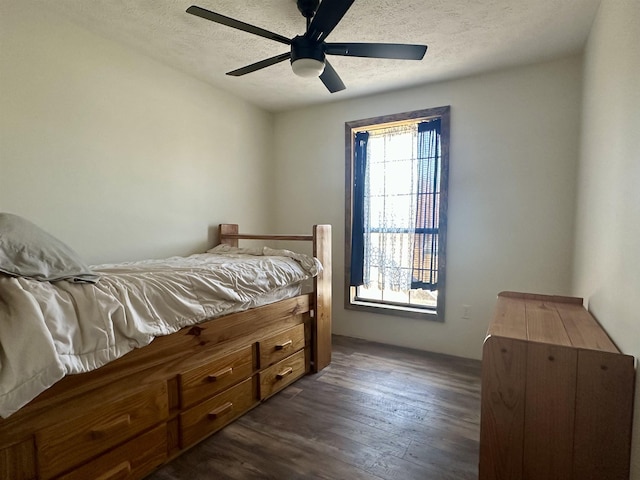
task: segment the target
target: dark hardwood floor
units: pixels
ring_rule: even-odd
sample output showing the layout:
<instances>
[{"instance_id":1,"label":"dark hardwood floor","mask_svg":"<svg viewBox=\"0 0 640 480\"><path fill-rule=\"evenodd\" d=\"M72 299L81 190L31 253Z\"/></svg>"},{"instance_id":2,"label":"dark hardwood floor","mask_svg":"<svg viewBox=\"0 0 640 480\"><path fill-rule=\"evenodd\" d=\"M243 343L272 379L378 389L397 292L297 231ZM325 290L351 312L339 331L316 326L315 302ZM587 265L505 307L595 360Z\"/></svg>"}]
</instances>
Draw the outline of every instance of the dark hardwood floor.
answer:
<instances>
[{"instance_id":1,"label":"dark hardwood floor","mask_svg":"<svg viewBox=\"0 0 640 480\"><path fill-rule=\"evenodd\" d=\"M380 480L469 480L477 478L480 398L480 362L389 346L336 336L333 341L334 345L332 364L321 373L305 377L151 475L147 480L271 479Z\"/></svg>"}]
</instances>

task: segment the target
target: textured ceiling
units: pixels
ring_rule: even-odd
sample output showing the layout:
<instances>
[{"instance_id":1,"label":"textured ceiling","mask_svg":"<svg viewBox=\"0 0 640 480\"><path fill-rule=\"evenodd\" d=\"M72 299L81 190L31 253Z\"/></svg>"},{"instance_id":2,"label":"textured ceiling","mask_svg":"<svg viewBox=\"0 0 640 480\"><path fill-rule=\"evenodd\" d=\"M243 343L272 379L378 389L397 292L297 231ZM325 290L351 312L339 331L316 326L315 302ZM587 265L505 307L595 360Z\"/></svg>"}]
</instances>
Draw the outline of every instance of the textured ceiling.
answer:
<instances>
[{"instance_id":1,"label":"textured ceiling","mask_svg":"<svg viewBox=\"0 0 640 480\"><path fill-rule=\"evenodd\" d=\"M357 0L328 38L329 42L381 42L426 44L429 48L423 61L368 59L331 56L331 63L344 81L347 89L331 95L318 79L298 78L292 72L288 61L241 77L225 76L226 72L287 51L286 45L211 22L185 13L186 8L193 4L291 38L304 32L305 21L292 0L35 0L43 7L57 12L95 33L125 44L136 50L269 110L278 111L321 102L326 102L453 78L515 65L537 62L581 52L600 0Z\"/></svg>"}]
</instances>

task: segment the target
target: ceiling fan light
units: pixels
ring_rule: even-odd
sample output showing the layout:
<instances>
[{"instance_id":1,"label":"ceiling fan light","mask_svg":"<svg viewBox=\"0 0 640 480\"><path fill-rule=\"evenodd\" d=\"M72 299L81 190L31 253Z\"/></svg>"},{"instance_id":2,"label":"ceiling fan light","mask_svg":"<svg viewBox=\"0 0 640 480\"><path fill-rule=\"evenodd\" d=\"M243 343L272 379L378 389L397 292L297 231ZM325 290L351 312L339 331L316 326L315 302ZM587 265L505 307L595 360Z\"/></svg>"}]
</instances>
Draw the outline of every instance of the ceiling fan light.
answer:
<instances>
[{"instance_id":1,"label":"ceiling fan light","mask_svg":"<svg viewBox=\"0 0 640 480\"><path fill-rule=\"evenodd\" d=\"M301 77L318 77L323 73L325 66L324 62L315 59L309 58L299 58L291 63L293 72L297 75Z\"/></svg>"}]
</instances>

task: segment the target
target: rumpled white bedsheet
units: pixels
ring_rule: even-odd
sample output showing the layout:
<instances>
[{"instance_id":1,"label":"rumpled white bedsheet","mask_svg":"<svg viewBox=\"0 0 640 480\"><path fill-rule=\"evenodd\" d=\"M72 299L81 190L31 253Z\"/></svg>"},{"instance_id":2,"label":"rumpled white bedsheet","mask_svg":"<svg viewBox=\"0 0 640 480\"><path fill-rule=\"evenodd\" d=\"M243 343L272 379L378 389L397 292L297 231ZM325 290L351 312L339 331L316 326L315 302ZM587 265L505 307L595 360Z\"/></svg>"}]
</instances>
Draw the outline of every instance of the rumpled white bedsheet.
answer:
<instances>
[{"instance_id":1,"label":"rumpled white bedsheet","mask_svg":"<svg viewBox=\"0 0 640 480\"><path fill-rule=\"evenodd\" d=\"M0 275L0 416L6 418L66 375L90 371L122 356L135 348L147 345L157 336L170 334L186 326L219 316L273 302L300 294L300 283L316 275L321 267L317 259L285 250L261 249L241 249L221 245L206 253L183 257L95 266L91 268L101 276L97 284L80 284L63 281L53 283Z\"/></svg>"}]
</instances>

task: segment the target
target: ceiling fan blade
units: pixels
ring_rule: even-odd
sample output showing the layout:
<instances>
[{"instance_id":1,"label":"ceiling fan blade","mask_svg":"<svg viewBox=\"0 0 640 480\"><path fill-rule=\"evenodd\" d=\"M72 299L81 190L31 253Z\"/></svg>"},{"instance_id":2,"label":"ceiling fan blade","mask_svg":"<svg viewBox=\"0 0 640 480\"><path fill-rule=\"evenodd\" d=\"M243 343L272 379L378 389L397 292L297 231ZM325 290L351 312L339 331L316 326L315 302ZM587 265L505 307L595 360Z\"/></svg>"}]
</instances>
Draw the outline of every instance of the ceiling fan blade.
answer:
<instances>
[{"instance_id":1,"label":"ceiling fan blade","mask_svg":"<svg viewBox=\"0 0 640 480\"><path fill-rule=\"evenodd\" d=\"M323 72L319 77L330 93L334 93L338 91L344 90L346 88L340 77L327 60L325 60L325 67Z\"/></svg>"},{"instance_id":2,"label":"ceiling fan blade","mask_svg":"<svg viewBox=\"0 0 640 480\"><path fill-rule=\"evenodd\" d=\"M279 34L245 23L238 20L215 13L197 6L190 6L185 12L211 21L253 34L288 45L291 45L291 40Z\"/></svg>"},{"instance_id":3,"label":"ceiling fan blade","mask_svg":"<svg viewBox=\"0 0 640 480\"><path fill-rule=\"evenodd\" d=\"M306 36L312 40L322 42L332 31L340 21L354 2L354 0L322 0L315 15L310 24Z\"/></svg>"},{"instance_id":4,"label":"ceiling fan blade","mask_svg":"<svg viewBox=\"0 0 640 480\"><path fill-rule=\"evenodd\" d=\"M290 51L282 54L266 59L244 67L238 69L227 73L227 75L234 76L241 76L267 67L281 62L285 60L290 59L291 55Z\"/></svg>"},{"instance_id":5,"label":"ceiling fan blade","mask_svg":"<svg viewBox=\"0 0 640 480\"><path fill-rule=\"evenodd\" d=\"M325 43L325 54L349 56L379 58L417 60L421 60L424 56L428 47L424 45L401 44L379 43Z\"/></svg>"}]
</instances>

